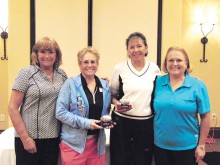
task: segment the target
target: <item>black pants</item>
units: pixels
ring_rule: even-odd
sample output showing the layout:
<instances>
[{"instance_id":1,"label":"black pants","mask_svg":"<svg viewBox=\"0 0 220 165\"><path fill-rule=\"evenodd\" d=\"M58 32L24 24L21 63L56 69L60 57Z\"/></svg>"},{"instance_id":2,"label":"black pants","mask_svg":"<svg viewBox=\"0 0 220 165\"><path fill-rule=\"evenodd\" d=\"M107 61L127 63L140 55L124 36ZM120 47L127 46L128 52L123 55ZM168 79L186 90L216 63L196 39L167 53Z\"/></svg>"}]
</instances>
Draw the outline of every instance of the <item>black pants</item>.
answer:
<instances>
[{"instance_id":1,"label":"black pants","mask_svg":"<svg viewBox=\"0 0 220 165\"><path fill-rule=\"evenodd\" d=\"M36 146L37 148L37 153L33 154L30 153L25 150L21 141L20 138L15 138L15 145L16 161L16 165L57 165L58 161L59 151L59 146L60 138L42 139L35 139Z\"/></svg>"},{"instance_id":2,"label":"black pants","mask_svg":"<svg viewBox=\"0 0 220 165\"><path fill-rule=\"evenodd\" d=\"M113 121L117 122L113 129L111 129L110 138L110 159L111 165L151 165L152 161L153 149L153 118L145 120L139 120L129 119L119 116L113 112L112 115Z\"/></svg>"},{"instance_id":3,"label":"black pants","mask_svg":"<svg viewBox=\"0 0 220 165\"><path fill-rule=\"evenodd\" d=\"M155 164L158 165L197 165L195 157L195 149L186 150L180 151L176 151L163 149L155 145L154 150L155 154L154 152Z\"/></svg>"}]
</instances>

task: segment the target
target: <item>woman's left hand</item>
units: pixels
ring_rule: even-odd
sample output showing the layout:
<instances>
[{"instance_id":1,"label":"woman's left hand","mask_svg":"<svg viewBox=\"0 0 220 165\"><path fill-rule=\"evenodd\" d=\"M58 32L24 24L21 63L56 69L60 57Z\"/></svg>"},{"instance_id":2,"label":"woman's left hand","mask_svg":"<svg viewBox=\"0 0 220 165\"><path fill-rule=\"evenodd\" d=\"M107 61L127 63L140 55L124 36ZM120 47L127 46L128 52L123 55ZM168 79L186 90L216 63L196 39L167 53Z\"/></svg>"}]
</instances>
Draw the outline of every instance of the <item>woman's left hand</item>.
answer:
<instances>
[{"instance_id":1,"label":"woman's left hand","mask_svg":"<svg viewBox=\"0 0 220 165\"><path fill-rule=\"evenodd\" d=\"M203 147L197 146L195 153L196 161L197 163L204 158L206 152L205 151L205 147Z\"/></svg>"},{"instance_id":2,"label":"woman's left hand","mask_svg":"<svg viewBox=\"0 0 220 165\"><path fill-rule=\"evenodd\" d=\"M196 162L198 162L203 159L206 153L205 149L205 145L206 139L208 135L210 128L210 112L208 112L204 114L200 114L201 121L200 128L200 133L199 142L197 147L195 153Z\"/></svg>"}]
</instances>

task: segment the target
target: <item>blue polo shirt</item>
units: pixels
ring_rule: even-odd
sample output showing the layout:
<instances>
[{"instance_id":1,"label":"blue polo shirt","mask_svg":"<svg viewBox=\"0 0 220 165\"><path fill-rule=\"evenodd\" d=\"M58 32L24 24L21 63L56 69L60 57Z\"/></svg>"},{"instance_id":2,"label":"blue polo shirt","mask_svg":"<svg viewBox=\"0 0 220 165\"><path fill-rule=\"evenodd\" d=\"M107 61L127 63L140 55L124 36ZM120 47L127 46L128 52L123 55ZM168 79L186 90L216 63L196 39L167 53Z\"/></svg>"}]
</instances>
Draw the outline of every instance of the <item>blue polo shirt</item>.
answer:
<instances>
[{"instance_id":1,"label":"blue polo shirt","mask_svg":"<svg viewBox=\"0 0 220 165\"><path fill-rule=\"evenodd\" d=\"M185 150L192 149L196 147L198 143L199 133L199 125L198 114L204 114L210 111L210 103L207 89L204 83L200 80L196 78L192 77L188 74L186 74L185 79L182 85L173 92L169 80L169 74L162 76L158 77L156 81L155 96L153 102L154 107L155 111L154 125L155 143L158 147L171 150Z\"/></svg>"}]
</instances>

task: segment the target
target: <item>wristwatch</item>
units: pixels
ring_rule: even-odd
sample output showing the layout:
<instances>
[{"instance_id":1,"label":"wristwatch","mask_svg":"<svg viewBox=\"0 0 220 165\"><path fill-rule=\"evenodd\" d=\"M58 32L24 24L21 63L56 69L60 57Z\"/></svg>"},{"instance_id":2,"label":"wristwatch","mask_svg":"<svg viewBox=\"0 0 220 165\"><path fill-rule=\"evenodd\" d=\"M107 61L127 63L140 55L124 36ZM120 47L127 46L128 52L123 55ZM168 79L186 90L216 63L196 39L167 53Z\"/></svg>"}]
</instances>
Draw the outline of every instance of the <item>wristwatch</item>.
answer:
<instances>
[{"instance_id":1,"label":"wristwatch","mask_svg":"<svg viewBox=\"0 0 220 165\"><path fill-rule=\"evenodd\" d=\"M205 150L205 145L198 145L197 148L202 149L200 150Z\"/></svg>"}]
</instances>

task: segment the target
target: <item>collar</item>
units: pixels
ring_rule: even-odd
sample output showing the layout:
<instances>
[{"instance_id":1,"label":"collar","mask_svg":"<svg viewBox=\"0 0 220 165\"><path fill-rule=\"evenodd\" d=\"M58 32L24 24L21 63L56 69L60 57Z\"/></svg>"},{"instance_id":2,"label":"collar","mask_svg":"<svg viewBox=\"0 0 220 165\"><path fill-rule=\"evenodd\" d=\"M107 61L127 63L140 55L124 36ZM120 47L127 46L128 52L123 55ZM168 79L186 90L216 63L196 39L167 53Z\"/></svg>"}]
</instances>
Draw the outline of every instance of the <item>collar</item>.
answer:
<instances>
[{"instance_id":1,"label":"collar","mask_svg":"<svg viewBox=\"0 0 220 165\"><path fill-rule=\"evenodd\" d=\"M139 77L140 77L145 74L148 70L150 66L150 62L146 59L145 60L145 64L141 71L137 71L132 64L131 59L128 59L127 62L127 64L129 68L131 71L132 72Z\"/></svg>"},{"instance_id":2,"label":"collar","mask_svg":"<svg viewBox=\"0 0 220 165\"><path fill-rule=\"evenodd\" d=\"M33 65L36 70L44 71L43 70L43 69L39 66L35 64L36 65ZM59 70L57 69L53 69L54 72Z\"/></svg>"},{"instance_id":3,"label":"collar","mask_svg":"<svg viewBox=\"0 0 220 165\"><path fill-rule=\"evenodd\" d=\"M187 73L185 76L184 81L182 85L179 87L191 87L192 85L190 80L191 78L191 76ZM170 80L169 82L170 77L168 73L166 76L165 74L165 79L163 83L163 86L170 85Z\"/></svg>"},{"instance_id":4,"label":"collar","mask_svg":"<svg viewBox=\"0 0 220 165\"><path fill-rule=\"evenodd\" d=\"M99 80L97 76L95 74L96 87L101 87L102 88L101 82ZM85 79L82 74L80 74L82 85L87 87L87 83Z\"/></svg>"}]
</instances>

